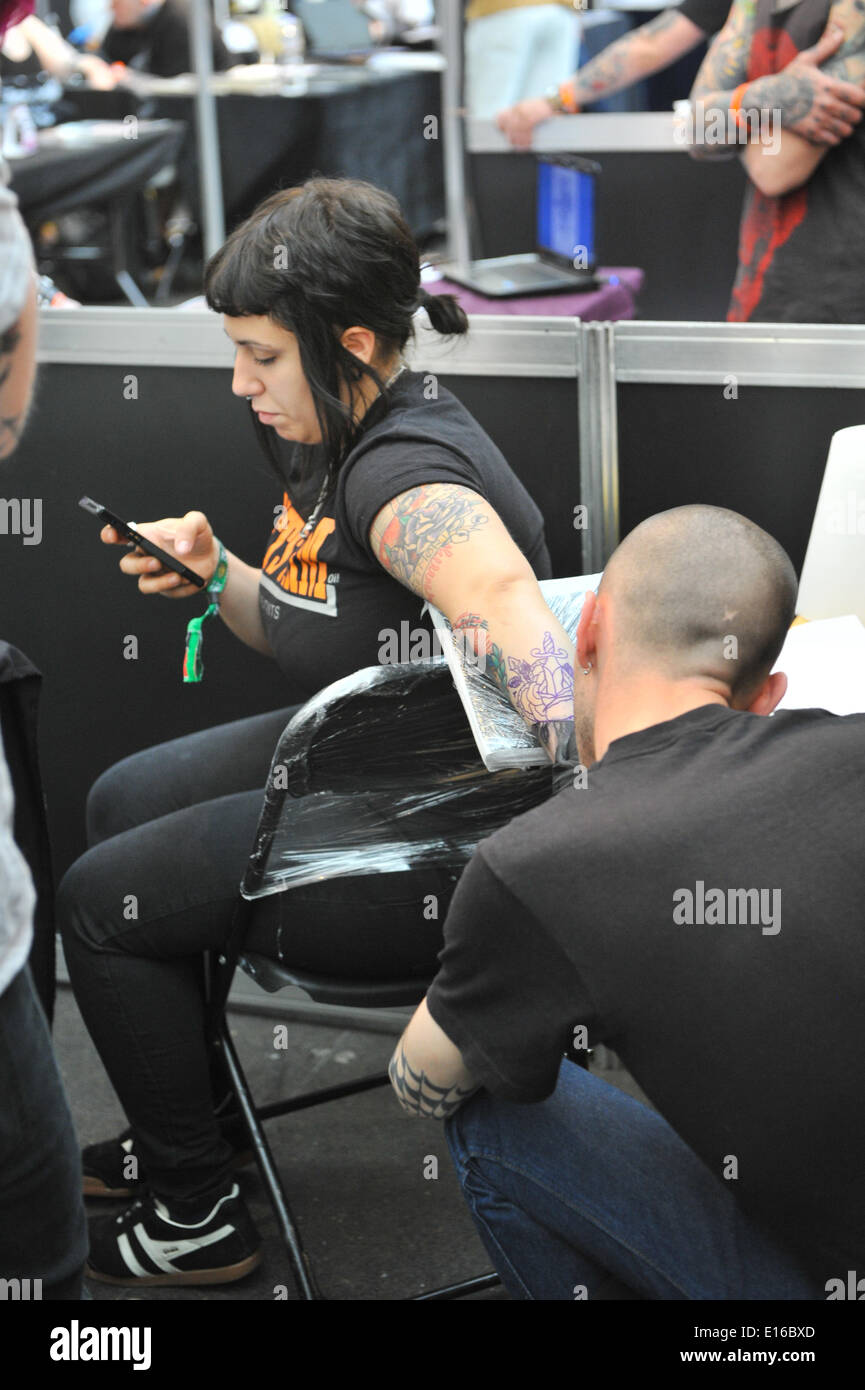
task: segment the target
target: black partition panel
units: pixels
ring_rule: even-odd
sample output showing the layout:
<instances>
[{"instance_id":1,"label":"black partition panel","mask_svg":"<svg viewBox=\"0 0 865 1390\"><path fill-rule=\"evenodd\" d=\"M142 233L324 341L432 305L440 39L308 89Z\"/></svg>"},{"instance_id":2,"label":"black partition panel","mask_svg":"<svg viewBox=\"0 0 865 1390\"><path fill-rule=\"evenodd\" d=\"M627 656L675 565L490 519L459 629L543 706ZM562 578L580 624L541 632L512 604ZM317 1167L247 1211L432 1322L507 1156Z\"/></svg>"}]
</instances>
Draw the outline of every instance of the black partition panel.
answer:
<instances>
[{"instance_id":1,"label":"black partition panel","mask_svg":"<svg viewBox=\"0 0 865 1390\"><path fill-rule=\"evenodd\" d=\"M44 674L40 745L56 871L60 873L83 848L83 807L87 790L98 773L127 753L199 728L288 704L291 693L273 663L236 641L219 621L208 623L203 683L186 685L181 680L185 625L204 605L200 597L178 602L139 595L134 581L116 570L119 554L99 543L99 523L76 505L85 493L130 519L147 520L201 508L226 544L252 563L261 556L279 494L258 454L244 407L231 398L229 371L133 367L47 365L41 369L37 397L24 442L0 472L3 497L41 502L42 542L24 545L24 536L1 535L0 635L25 651Z\"/></svg>"},{"instance_id":2,"label":"black partition panel","mask_svg":"<svg viewBox=\"0 0 865 1390\"><path fill-rule=\"evenodd\" d=\"M496 443L541 510L555 577L582 573L582 532L574 529L574 509L580 502L577 384L575 379L509 378L463 376L451 378L443 375L438 379L462 401Z\"/></svg>"},{"instance_id":3,"label":"black partition panel","mask_svg":"<svg viewBox=\"0 0 865 1390\"><path fill-rule=\"evenodd\" d=\"M205 606L200 597L179 601L144 596L117 569L119 554L100 544L98 523L76 505L85 493L128 518L142 521L201 509L229 548L251 563L260 561L281 491L258 452L244 406L231 396L229 370L95 365L45 365L40 372L37 398L21 449L0 468L3 500L19 503L26 528L36 539L32 519L41 516L39 544L25 544L24 534L0 534L0 636L24 650L45 675L39 744L57 874L84 849L84 803L89 787L101 771L132 751L211 725L291 704L298 696L272 662L241 644L218 621L207 624L203 683L186 685L181 680L185 622ZM580 572L580 534L572 529L573 506L578 502L576 381L455 377L444 379L494 438L546 514L556 573Z\"/></svg>"},{"instance_id":4,"label":"black partition panel","mask_svg":"<svg viewBox=\"0 0 865 1390\"><path fill-rule=\"evenodd\" d=\"M638 318L660 321L724 321L737 264L738 223L746 180L737 159L708 163L694 161L683 153L600 153L597 158L603 169L598 182L597 252L601 265L637 265L645 271L645 282L637 304ZM475 255L496 256L534 249L535 159L529 154L472 154L469 165L477 230Z\"/></svg>"},{"instance_id":5,"label":"black partition panel","mask_svg":"<svg viewBox=\"0 0 865 1390\"><path fill-rule=\"evenodd\" d=\"M798 572L802 567L832 434L839 429L865 421L865 398L860 390L740 386L737 399L725 399L723 386L695 385L623 384L618 387L618 419L622 537L650 514L678 505L701 502L727 507L742 513L770 532L786 548Z\"/></svg>"}]
</instances>

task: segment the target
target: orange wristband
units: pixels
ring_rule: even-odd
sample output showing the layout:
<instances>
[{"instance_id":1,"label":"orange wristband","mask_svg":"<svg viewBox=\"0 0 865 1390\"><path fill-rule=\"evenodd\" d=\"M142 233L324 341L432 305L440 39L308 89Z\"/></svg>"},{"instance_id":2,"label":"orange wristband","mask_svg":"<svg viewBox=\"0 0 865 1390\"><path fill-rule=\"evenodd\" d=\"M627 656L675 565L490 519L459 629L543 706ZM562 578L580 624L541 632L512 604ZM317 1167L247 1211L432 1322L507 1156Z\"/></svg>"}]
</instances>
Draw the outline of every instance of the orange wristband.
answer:
<instances>
[{"instance_id":1,"label":"orange wristband","mask_svg":"<svg viewBox=\"0 0 865 1390\"><path fill-rule=\"evenodd\" d=\"M559 99L563 112L570 114L575 114L579 112L579 106L576 99L576 90L574 84L569 81L562 82L558 89L558 93Z\"/></svg>"},{"instance_id":2,"label":"orange wristband","mask_svg":"<svg viewBox=\"0 0 865 1390\"><path fill-rule=\"evenodd\" d=\"M741 121L744 115L741 110L741 103L746 89L751 83L747 81L738 86L735 90L730 105L730 110L734 113L737 130L741 125Z\"/></svg>"}]
</instances>

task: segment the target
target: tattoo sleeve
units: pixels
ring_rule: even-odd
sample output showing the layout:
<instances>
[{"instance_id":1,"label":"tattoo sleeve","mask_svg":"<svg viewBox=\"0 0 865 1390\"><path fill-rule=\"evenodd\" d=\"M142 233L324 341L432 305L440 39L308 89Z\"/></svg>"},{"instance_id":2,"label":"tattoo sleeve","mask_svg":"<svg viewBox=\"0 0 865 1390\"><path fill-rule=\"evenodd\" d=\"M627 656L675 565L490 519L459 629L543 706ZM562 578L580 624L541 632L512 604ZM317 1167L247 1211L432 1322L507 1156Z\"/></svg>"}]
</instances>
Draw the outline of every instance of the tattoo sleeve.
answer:
<instances>
[{"instance_id":1,"label":"tattoo sleeve","mask_svg":"<svg viewBox=\"0 0 865 1390\"><path fill-rule=\"evenodd\" d=\"M407 1061L402 1041L400 1041L389 1065L389 1078L402 1108L412 1115L425 1118L445 1119L480 1087L474 1085L464 1089L458 1086L447 1088L433 1084L423 1071L415 1071Z\"/></svg>"},{"instance_id":2,"label":"tattoo sleeve","mask_svg":"<svg viewBox=\"0 0 865 1390\"><path fill-rule=\"evenodd\" d=\"M398 580L433 602L432 581L442 562L452 554L452 547L467 542L474 531L486 524L485 503L481 497L465 489L438 484L425 484L403 493L390 504L391 517L384 527L376 527L377 558Z\"/></svg>"},{"instance_id":3,"label":"tattoo sleeve","mask_svg":"<svg viewBox=\"0 0 865 1390\"><path fill-rule=\"evenodd\" d=\"M581 106L589 105L628 86L653 73L673 60L673 51L662 43L657 43L658 38L674 28L679 17L671 11L666 11L651 21L617 40L583 66L576 75L575 85L577 102Z\"/></svg>"},{"instance_id":4,"label":"tattoo sleeve","mask_svg":"<svg viewBox=\"0 0 865 1390\"><path fill-rule=\"evenodd\" d=\"M732 152L726 147L730 143L738 143L738 131L735 120L727 121L733 91L746 80L750 49L756 26L756 0L736 0L725 25L712 41L695 80L690 96L696 112L701 108L703 128L711 124L712 139L708 142L693 139L688 152L696 159L729 157ZM721 138L729 131L728 138Z\"/></svg>"},{"instance_id":5,"label":"tattoo sleeve","mask_svg":"<svg viewBox=\"0 0 865 1390\"><path fill-rule=\"evenodd\" d=\"M529 566L496 513L480 495L454 484L424 484L398 495L377 514L370 532L370 545L380 564L395 578L447 614L456 645L462 649L466 665L491 679L529 726L573 719L573 644L549 610ZM551 745L541 740L552 758L567 742L559 735Z\"/></svg>"}]
</instances>

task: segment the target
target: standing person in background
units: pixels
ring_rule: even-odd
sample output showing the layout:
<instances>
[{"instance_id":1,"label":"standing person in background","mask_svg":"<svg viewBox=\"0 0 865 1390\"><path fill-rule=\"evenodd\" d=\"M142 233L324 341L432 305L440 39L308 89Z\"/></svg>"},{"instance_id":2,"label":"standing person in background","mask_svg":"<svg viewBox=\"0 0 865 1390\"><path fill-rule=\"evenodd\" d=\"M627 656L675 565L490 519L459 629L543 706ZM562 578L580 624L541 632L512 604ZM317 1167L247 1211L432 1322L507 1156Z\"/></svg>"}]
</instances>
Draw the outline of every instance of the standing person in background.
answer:
<instances>
[{"instance_id":1,"label":"standing person in background","mask_svg":"<svg viewBox=\"0 0 865 1390\"><path fill-rule=\"evenodd\" d=\"M559 85L573 70L577 60L580 28L578 17L570 0L535 0L468 0L464 44L465 74L465 101L470 117L490 120L503 104L513 104L531 93Z\"/></svg>"},{"instance_id":2,"label":"standing person in background","mask_svg":"<svg viewBox=\"0 0 865 1390\"><path fill-rule=\"evenodd\" d=\"M187 0L112 0L113 22L102 43L103 52L110 63L121 62L132 68L161 77L173 77L192 70L189 34L189 16ZM225 71L235 62L223 42L217 27L213 23L212 28L214 71Z\"/></svg>"},{"instance_id":3,"label":"standing person in background","mask_svg":"<svg viewBox=\"0 0 865 1390\"><path fill-rule=\"evenodd\" d=\"M729 0L685 0L677 6L666 10L653 19L615 41L568 79L555 84L545 95L531 95L504 109L498 108L497 124L516 148L530 148L535 126L559 114L575 114L585 107L615 94L668 67L722 27L729 9ZM542 92L540 82L534 84L534 92Z\"/></svg>"},{"instance_id":4,"label":"standing person in background","mask_svg":"<svg viewBox=\"0 0 865 1390\"><path fill-rule=\"evenodd\" d=\"M726 24L711 46L690 94L695 112L691 153L696 158L730 157L739 150L750 182L740 222L739 263L727 317L732 322L865 323L865 284L862 279L860 246L865 204L865 131L861 123L865 94L865 8L860 0L842 0L830 8L830 0L802 0L792 5L776 0L735 0ZM780 130L773 122L780 111Z\"/></svg>"},{"instance_id":5,"label":"standing person in background","mask_svg":"<svg viewBox=\"0 0 865 1390\"><path fill-rule=\"evenodd\" d=\"M32 922L35 897L30 871L13 838L13 797L8 767L0 738L0 1280L32 1282L11 1284L16 1296L52 1299L80 1299L87 1244L76 1141L43 1012L36 998L27 962L32 940ZM0 160L0 459L5 459L16 447L25 423L35 375L36 289L29 238L8 186L8 170ZM0 36L4 29L4 5L0 3Z\"/></svg>"}]
</instances>

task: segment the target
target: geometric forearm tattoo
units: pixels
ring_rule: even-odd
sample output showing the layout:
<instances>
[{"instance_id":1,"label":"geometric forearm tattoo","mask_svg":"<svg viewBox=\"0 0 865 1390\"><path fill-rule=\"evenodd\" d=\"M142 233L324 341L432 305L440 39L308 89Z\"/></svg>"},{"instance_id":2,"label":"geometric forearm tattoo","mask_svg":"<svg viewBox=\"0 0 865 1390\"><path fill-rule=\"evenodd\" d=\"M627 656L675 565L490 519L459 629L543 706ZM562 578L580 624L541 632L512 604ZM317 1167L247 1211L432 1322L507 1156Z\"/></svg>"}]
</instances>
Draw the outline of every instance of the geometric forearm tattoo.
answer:
<instances>
[{"instance_id":1,"label":"geometric forearm tattoo","mask_svg":"<svg viewBox=\"0 0 865 1390\"><path fill-rule=\"evenodd\" d=\"M470 1096L480 1087L474 1085L464 1090L458 1086L443 1088L432 1083L423 1072L417 1072L408 1064L401 1039L391 1059L388 1070L392 1086L403 1109L414 1116L437 1119L447 1118Z\"/></svg>"}]
</instances>

